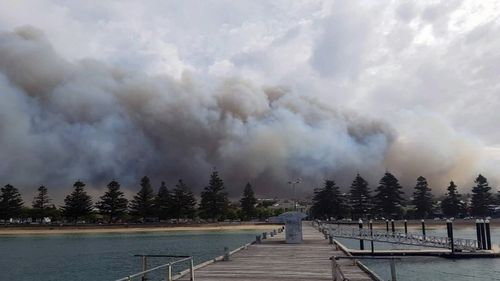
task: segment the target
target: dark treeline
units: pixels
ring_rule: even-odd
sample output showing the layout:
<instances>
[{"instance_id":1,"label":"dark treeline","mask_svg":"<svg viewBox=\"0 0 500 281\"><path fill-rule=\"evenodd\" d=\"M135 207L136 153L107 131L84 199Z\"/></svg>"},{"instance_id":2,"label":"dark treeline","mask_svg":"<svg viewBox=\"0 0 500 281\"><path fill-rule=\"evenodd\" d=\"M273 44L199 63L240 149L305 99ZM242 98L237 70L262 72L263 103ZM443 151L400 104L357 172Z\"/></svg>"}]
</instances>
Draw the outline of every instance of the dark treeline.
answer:
<instances>
[{"instance_id":1,"label":"dark treeline","mask_svg":"<svg viewBox=\"0 0 500 281\"><path fill-rule=\"evenodd\" d=\"M315 189L310 212L311 217L319 219L337 219L344 218L363 219L372 218L399 219L404 218L421 219L439 216L462 218L467 216L484 217L494 215L494 204L500 204L500 192L495 196L492 192L487 180L484 176L480 175L475 179L470 200L458 193L456 184L452 180L442 201L437 201L433 196L425 178L421 176L417 178L413 193L410 198L405 199L403 189L398 180L393 174L386 172L372 193L367 182L358 174L353 181L347 194L342 194L339 188L333 180L325 180L324 187Z\"/></svg>"},{"instance_id":2,"label":"dark treeline","mask_svg":"<svg viewBox=\"0 0 500 281\"><path fill-rule=\"evenodd\" d=\"M154 222L172 220L178 221L199 218L208 221L264 219L280 213L286 210L270 209L257 203L252 187L249 182L242 189L242 197L238 203L230 203L223 181L215 170L211 175L208 184L201 193L199 204L189 186L180 179L173 188L168 188L166 184L162 181L156 192L147 176L140 179L140 189L130 201L125 196L118 181L114 180L109 183L104 193L95 204L85 189L85 183L79 180L74 183L73 190L64 200L64 204L58 208L51 201L46 186L40 186L30 208L26 208L19 192L15 187L9 184L0 189L0 221L8 222L12 219L31 218L36 221L44 222L44 218L48 217L52 220L72 222L105 222L109 223L122 222Z\"/></svg>"}]
</instances>

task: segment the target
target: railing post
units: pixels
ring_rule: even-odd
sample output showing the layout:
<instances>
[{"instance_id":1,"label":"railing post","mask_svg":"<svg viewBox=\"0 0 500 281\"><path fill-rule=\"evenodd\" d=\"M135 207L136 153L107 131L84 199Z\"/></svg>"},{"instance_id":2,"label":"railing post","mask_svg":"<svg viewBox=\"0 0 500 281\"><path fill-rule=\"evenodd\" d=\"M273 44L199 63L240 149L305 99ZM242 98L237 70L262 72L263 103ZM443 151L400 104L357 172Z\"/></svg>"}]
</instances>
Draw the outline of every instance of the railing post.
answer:
<instances>
[{"instance_id":1,"label":"railing post","mask_svg":"<svg viewBox=\"0 0 500 281\"><path fill-rule=\"evenodd\" d=\"M390 220L386 219L386 232L389 232L389 221Z\"/></svg>"},{"instance_id":2,"label":"railing post","mask_svg":"<svg viewBox=\"0 0 500 281\"><path fill-rule=\"evenodd\" d=\"M190 260L190 281L194 281L194 262L192 257Z\"/></svg>"},{"instance_id":3,"label":"railing post","mask_svg":"<svg viewBox=\"0 0 500 281\"><path fill-rule=\"evenodd\" d=\"M407 221L405 218L404 223L405 237L409 236L408 235L408 230Z\"/></svg>"},{"instance_id":4,"label":"railing post","mask_svg":"<svg viewBox=\"0 0 500 281\"><path fill-rule=\"evenodd\" d=\"M391 275L391 281L397 281L396 273L395 260L393 257L390 261Z\"/></svg>"},{"instance_id":5,"label":"railing post","mask_svg":"<svg viewBox=\"0 0 500 281\"><path fill-rule=\"evenodd\" d=\"M336 263L334 255L332 258L331 256L332 266L332 273L333 281L338 281L336 271Z\"/></svg>"},{"instance_id":6,"label":"railing post","mask_svg":"<svg viewBox=\"0 0 500 281\"><path fill-rule=\"evenodd\" d=\"M395 224L394 219L391 219L391 226L393 237L395 234Z\"/></svg>"},{"instance_id":7,"label":"railing post","mask_svg":"<svg viewBox=\"0 0 500 281\"><path fill-rule=\"evenodd\" d=\"M169 264L167 268L167 281L172 281L172 268L170 264Z\"/></svg>"},{"instance_id":8,"label":"railing post","mask_svg":"<svg viewBox=\"0 0 500 281\"><path fill-rule=\"evenodd\" d=\"M142 261L142 267L143 271L146 271L147 269L147 258L144 254ZM147 279L147 275L145 272L142 277L142 281L146 281Z\"/></svg>"},{"instance_id":9,"label":"railing post","mask_svg":"<svg viewBox=\"0 0 500 281\"><path fill-rule=\"evenodd\" d=\"M223 261L229 261L230 257L229 249L228 247L224 247L224 252Z\"/></svg>"}]
</instances>

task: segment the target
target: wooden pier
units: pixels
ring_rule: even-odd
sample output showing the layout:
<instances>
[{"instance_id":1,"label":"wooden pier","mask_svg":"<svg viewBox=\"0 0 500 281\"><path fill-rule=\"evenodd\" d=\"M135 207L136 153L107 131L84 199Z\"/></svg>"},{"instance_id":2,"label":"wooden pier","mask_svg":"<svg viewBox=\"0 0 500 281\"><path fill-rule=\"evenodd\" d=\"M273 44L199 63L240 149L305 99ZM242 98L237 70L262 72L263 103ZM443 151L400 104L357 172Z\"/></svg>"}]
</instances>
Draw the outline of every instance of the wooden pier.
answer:
<instances>
[{"instance_id":1,"label":"wooden pier","mask_svg":"<svg viewBox=\"0 0 500 281\"><path fill-rule=\"evenodd\" d=\"M231 280L244 281L257 280L261 281L280 280L333 280L332 271L332 262L329 257L347 255L343 251L335 249L324 236L308 222L303 222L303 244L285 244L284 233L279 233L273 237L269 237L260 243L251 244L231 255L228 261L219 260L208 262L195 267L195 280L206 281L218 281ZM336 264L345 278L351 281L368 281L377 280L373 273L362 265L349 260L338 260ZM175 279L177 280L191 280L188 272Z\"/></svg>"}]
</instances>

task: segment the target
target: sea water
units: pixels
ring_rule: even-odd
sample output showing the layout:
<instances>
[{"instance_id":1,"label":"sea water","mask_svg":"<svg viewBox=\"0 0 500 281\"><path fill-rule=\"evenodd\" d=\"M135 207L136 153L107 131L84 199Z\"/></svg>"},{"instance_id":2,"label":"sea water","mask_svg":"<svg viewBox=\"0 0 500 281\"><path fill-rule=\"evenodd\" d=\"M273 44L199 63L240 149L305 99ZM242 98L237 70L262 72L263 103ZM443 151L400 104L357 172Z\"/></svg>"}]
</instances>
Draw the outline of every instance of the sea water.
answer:
<instances>
[{"instance_id":1,"label":"sea water","mask_svg":"<svg viewBox=\"0 0 500 281\"><path fill-rule=\"evenodd\" d=\"M483 280L493 281L500 280L500 258L451 259L438 257L397 257L401 260L396 261L397 281L479 281ZM389 260L360 260L376 273L384 280L390 280L390 267ZM474 224L469 227L454 227L454 237L459 238L463 238L476 239L476 229ZM445 225L441 226L427 226L426 235L445 237L447 236ZM380 243L374 242L375 249L419 249L416 247L385 243ZM352 249L359 249L359 240L347 239L336 239L341 243ZM500 245L500 227L491 227L492 244ZM412 227L408 232L421 234L421 229ZM365 250L370 249L370 241L364 241ZM400 232L404 231L400 226L396 231Z\"/></svg>"},{"instance_id":2,"label":"sea water","mask_svg":"<svg viewBox=\"0 0 500 281\"><path fill-rule=\"evenodd\" d=\"M234 249L255 239L256 234L261 232L256 231L191 231L127 233L91 234L36 235L8 236L0 236L0 281L98 281L115 280L142 270L142 261L140 257L134 257L133 254L153 254L186 255L193 256L195 264L214 258L223 254L225 246ZM159 258L150 260L151 266L168 262L168 260ZM178 270L187 268L187 263L175 268ZM157 274L161 274L165 275L164 271Z\"/></svg>"}]
</instances>

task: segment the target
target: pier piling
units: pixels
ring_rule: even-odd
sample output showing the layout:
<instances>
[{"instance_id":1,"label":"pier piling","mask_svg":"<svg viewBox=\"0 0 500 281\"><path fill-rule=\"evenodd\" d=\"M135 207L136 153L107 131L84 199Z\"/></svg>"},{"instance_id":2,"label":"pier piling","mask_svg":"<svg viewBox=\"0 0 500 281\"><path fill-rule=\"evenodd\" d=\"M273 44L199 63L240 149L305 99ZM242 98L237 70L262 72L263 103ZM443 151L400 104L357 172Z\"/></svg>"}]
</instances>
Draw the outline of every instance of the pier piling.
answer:
<instances>
[{"instance_id":1,"label":"pier piling","mask_svg":"<svg viewBox=\"0 0 500 281\"><path fill-rule=\"evenodd\" d=\"M361 219L360 218L358 222L359 230L359 235L361 238L361 234L363 227L363 220ZM364 250L364 240L362 239L359 240L360 246L360 250Z\"/></svg>"},{"instance_id":2,"label":"pier piling","mask_svg":"<svg viewBox=\"0 0 500 281\"><path fill-rule=\"evenodd\" d=\"M480 220L478 219L476 219L476 232L478 245L477 246L478 249L482 249L483 246L481 245L483 244L482 239L482 229L480 224Z\"/></svg>"},{"instance_id":3,"label":"pier piling","mask_svg":"<svg viewBox=\"0 0 500 281\"><path fill-rule=\"evenodd\" d=\"M486 229L485 225L485 221L482 219L480 219L481 238L482 244L482 249L485 250L487 249Z\"/></svg>"},{"instance_id":4,"label":"pier piling","mask_svg":"<svg viewBox=\"0 0 500 281\"><path fill-rule=\"evenodd\" d=\"M371 243L371 253L373 256L374 252L374 248L373 233L373 220L370 219L369 224L369 226L371 238L370 245Z\"/></svg>"},{"instance_id":5,"label":"pier piling","mask_svg":"<svg viewBox=\"0 0 500 281\"><path fill-rule=\"evenodd\" d=\"M489 220L485 220L485 224L486 241L486 250L490 250L492 249L491 242L490 223L490 221Z\"/></svg>"},{"instance_id":6,"label":"pier piling","mask_svg":"<svg viewBox=\"0 0 500 281\"><path fill-rule=\"evenodd\" d=\"M452 220L447 220L446 225L447 223L447 232L450 245L452 254L454 254L455 251L454 246L453 227L453 223Z\"/></svg>"},{"instance_id":7,"label":"pier piling","mask_svg":"<svg viewBox=\"0 0 500 281\"><path fill-rule=\"evenodd\" d=\"M425 241L426 236L425 221L423 218L421 221L422 231L423 238Z\"/></svg>"}]
</instances>

